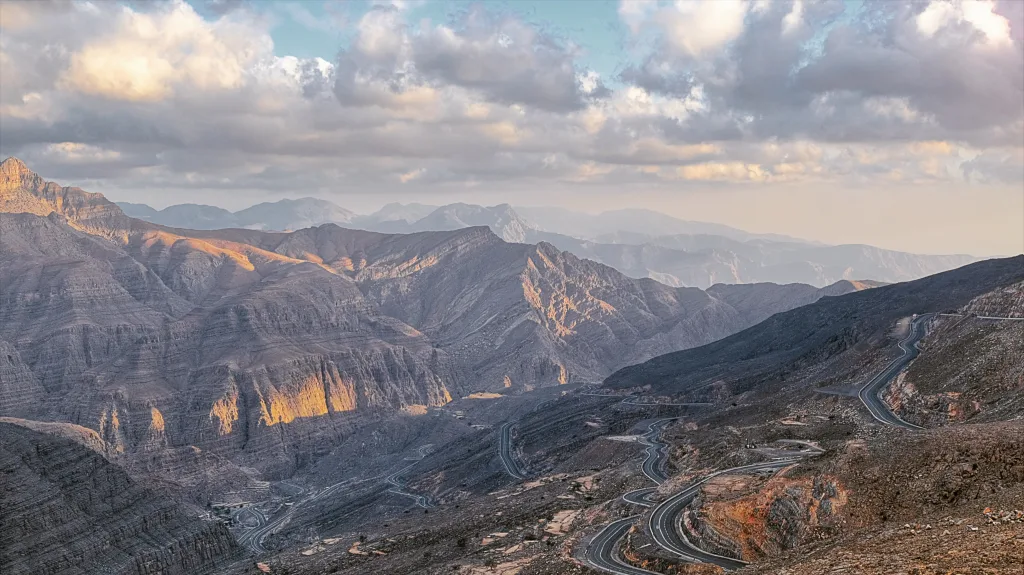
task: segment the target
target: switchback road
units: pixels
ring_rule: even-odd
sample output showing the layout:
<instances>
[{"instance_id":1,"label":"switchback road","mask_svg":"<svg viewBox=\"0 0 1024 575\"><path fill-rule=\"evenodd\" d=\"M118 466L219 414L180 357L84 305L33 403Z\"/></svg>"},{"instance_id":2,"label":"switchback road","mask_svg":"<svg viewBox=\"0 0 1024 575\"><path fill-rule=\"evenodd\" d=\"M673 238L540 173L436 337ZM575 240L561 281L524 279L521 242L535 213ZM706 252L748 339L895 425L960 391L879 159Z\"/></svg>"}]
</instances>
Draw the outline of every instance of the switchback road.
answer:
<instances>
[{"instance_id":1,"label":"switchback road","mask_svg":"<svg viewBox=\"0 0 1024 575\"><path fill-rule=\"evenodd\" d=\"M899 346L903 353L901 357L897 358L871 380L860 389L859 398L869 411L874 419L885 424L913 430L922 428L914 424L904 421L892 412L880 396L886 385L890 382L914 359L921 353L917 346L926 331L923 324L932 316L926 314L914 318L911 323L910 332L906 338L899 342Z\"/></svg>"},{"instance_id":2,"label":"switchback road","mask_svg":"<svg viewBox=\"0 0 1024 575\"><path fill-rule=\"evenodd\" d=\"M648 431L641 437L646 447L646 457L642 465L643 474L658 485L668 480L668 476L665 472L665 465L667 458L667 445L658 439L665 426L676 418L665 418L654 422L648 427Z\"/></svg>"},{"instance_id":3,"label":"switchback road","mask_svg":"<svg viewBox=\"0 0 1024 575\"><path fill-rule=\"evenodd\" d=\"M799 458L787 458L731 468L713 473L692 484L683 490L657 505L649 518L648 528L656 543L662 548L687 560L714 564L728 570L737 569L747 564L740 560L707 552L693 544L675 527L679 523L678 517L685 507L693 500L702 485L711 479L720 475L779 469L797 462Z\"/></svg>"},{"instance_id":4,"label":"switchback road","mask_svg":"<svg viewBox=\"0 0 1024 575\"><path fill-rule=\"evenodd\" d=\"M651 571L635 567L624 562L617 552L618 543L639 515L618 520L608 525L591 540L584 552L584 561L593 567L617 575L658 575ZM659 485L668 479L664 471L667 445L660 441L660 435L667 424L676 418L666 418L652 422L645 433L640 438L646 446L646 456L641 468L645 475ZM650 499L657 487L648 487L628 492L622 496L623 501L643 507L651 507L655 504Z\"/></svg>"},{"instance_id":5,"label":"switchback road","mask_svg":"<svg viewBox=\"0 0 1024 575\"><path fill-rule=\"evenodd\" d=\"M639 516L630 516L616 521L606 526L591 541L585 550L584 559L591 566L616 575L660 575L652 571L632 566L623 561L617 552L618 543Z\"/></svg>"},{"instance_id":6,"label":"switchback road","mask_svg":"<svg viewBox=\"0 0 1024 575\"><path fill-rule=\"evenodd\" d=\"M435 507L435 505L429 496L412 493L406 490L404 482L402 478L403 473L415 466L416 462L414 462L409 465L393 473L386 478L386 483L391 486L387 492L413 499L419 507L426 509Z\"/></svg>"}]
</instances>

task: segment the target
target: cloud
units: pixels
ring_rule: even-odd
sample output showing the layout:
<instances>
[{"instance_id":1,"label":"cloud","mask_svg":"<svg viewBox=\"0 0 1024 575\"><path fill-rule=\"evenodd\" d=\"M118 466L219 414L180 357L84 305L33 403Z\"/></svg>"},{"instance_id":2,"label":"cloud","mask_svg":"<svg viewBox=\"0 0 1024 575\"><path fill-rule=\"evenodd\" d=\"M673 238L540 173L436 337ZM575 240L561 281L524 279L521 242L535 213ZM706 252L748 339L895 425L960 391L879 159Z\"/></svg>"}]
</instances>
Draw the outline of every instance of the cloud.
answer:
<instances>
[{"instance_id":1,"label":"cloud","mask_svg":"<svg viewBox=\"0 0 1024 575\"><path fill-rule=\"evenodd\" d=\"M388 95L425 87L450 86L469 90L494 103L528 106L552 112L565 112L582 109L588 101L608 95L608 91L597 74L576 66L576 51L571 45L515 18L507 16L496 18L479 7L472 8L454 25L424 25L413 27L407 24L400 9L391 6L371 8L359 21L351 47L341 52L335 90L338 97L345 104L372 104Z\"/></svg>"},{"instance_id":2,"label":"cloud","mask_svg":"<svg viewBox=\"0 0 1024 575\"><path fill-rule=\"evenodd\" d=\"M746 116L750 121L742 133L753 137L810 138L832 141L871 141L879 139L952 138L978 145L1003 145L1024 140L1024 132L1014 129L1024 115L1024 53L1020 40L1012 40L1016 26L993 2L933 0L929 3L869 2L861 15L850 16L843 2L785 1L746 6L746 16L739 31L729 18L715 21L721 26L707 32L710 39L697 47L701 37L684 36L689 44L667 38L638 63L624 69L621 79L665 96L681 96L696 86L702 87L709 101L707 116L718 120L697 119L693 128L733 123ZM713 1L663 8L655 17L668 22L690 22L697 13L726 7ZM688 138L711 137L694 128ZM737 3L729 5L737 12L743 12Z\"/></svg>"},{"instance_id":3,"label":"cloud","mask_svg":"<svg viewBox=\"0 0 1024 575\"><path fill-rule=\"evenodd\" d=\"M660 11L655 15L668 44L692 57L702 56L709 52L723 48L726 44L736 39L744 31L744 21L750 5L746 0L679 0L671 7Z\"/></svg>"},{"instance_id":4,"label":"cloud","mask_svg":"<svg viewBox=\"0 0 1024 575\"><path fill-rule=\"evenodd\" d=\"M995 183L1020 184L1024 179L1024 148L1014 149L996 149L987 151L970 160L963 163L960 167L964 180L985 183Z\"/></svg>"},{"instance_id":5,"label":"cloud","mask_svg":"<svg viewBox=\"0 0 1024 575\"><path fill-rule=\"evenodd\" d=\"M0 43L0 154L20 155L48 177L96 179L106 186L155 194L208 189L225 193L380 193L476 186L486 190L609 187L679 193L679 186L750 186L795 182L843 186L898 181L904 184L1006 185L1024 181L1018 166L1024 130L1021 11L1011 4L951 4L868 3L863 13L850 15L841 1L622 3L618 13L635 39L638 58L611 84L583 63L587 55L575 43L515 17L475 7L446 22L413 21L408 8L390 3L372 7L352 20L351 38L333 60L276 54L269 21L258 3L197 11L188 3L2 3Z\"/></svg>"},{"instance_id":6,"label":"cloud","mask_svg":"<svg viewBox=\"0 0 1024 575\"><path fill-rule=\"evenodd\" d=\"M176 88L184 85L202 91L239 88L244 82L246 72L260 58L270 55L271 45L262 38L251 36L249 26L225 17L210 25L189 6L181 2L172 2L160 6L152 13L140 13L126 9L117 14L116 25L105 34L89 41L71 56L69 66L61 79L62 86L84 94L117 100L138 101L158 101L169 97Z\"/></svg>"}]
</instances>

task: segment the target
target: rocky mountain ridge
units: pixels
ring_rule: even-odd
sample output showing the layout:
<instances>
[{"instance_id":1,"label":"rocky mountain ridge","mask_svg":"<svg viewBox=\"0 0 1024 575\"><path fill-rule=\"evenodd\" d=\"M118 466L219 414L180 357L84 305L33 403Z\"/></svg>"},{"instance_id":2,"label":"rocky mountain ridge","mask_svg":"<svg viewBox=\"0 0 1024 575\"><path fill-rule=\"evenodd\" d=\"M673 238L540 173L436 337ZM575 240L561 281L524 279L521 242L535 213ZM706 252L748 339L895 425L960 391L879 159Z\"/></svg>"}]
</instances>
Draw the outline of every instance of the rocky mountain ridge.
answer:
<instances>
[{"instance_id":1,"label":"rocky mountain ridge","mask_svg":"<svg viewBox=\"0 0 1024 575\"><path fill-rule=\"evenodd\" d=\"M662 392L686 393L711 377L729 381L735 393L749 389L751 383L771 376L784 377L786 369L822 361L885 334L897 320L916 314L936 313L968 306L980 296L996 293L1014 300L1019 296L1011 287L1024 279L1024 254L1014 257L982 261L955 270L913 281L866 290L827 302L819 302L776 315L753 327L699 349L676 352L616 372L603 383L609 387L627 387L651 385Z\"/></svg>"},{"instance_id":2,"label":"rocky mountain ridge","mask_svg":"<svg viewBox=\"0 0 1024 575\"><path fill-rule=\"evenodd\" d=\"M10 159L2 169L6 213L0 213L0 290L0 347L4 348L1 415L68 422L94 429L112 449L127 454L195 446L274 476L287 475L319 449L368 419L401 413L420 414L471 391L521 392L541 386L598 381L619 367L669 351L708 343L786 309L859 287L849 283L822 290L804 285L745 285L709 292L628 278L611 268L567 254L549 245L509 244L484 227L398 235L346 229L330 224L284 233L239 229L185 231L130 218L100 195L47 183Z\"/></svg>"}]
</instances>

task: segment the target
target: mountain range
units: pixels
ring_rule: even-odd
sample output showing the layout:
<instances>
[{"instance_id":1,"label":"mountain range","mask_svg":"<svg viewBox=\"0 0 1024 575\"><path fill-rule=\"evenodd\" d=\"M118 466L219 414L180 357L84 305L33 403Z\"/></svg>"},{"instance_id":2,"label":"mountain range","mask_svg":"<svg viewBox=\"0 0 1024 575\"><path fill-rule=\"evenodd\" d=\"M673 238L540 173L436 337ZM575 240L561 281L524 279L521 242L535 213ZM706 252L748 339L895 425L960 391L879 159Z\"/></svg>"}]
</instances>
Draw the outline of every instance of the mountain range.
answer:
<instances>
[{"instance_id":1,"label":"mountain range","mask_svg":"<svg viewBox=\"0 0 1024 575\"><path fill-rule=\"evenodd\" d=\"M390 233L455 230L475 226L486 226L506 242L531 243L547 242L578 257L604 263L633 278L651 278L671 286L707 288L717 283L806 283L820 288L841 280L869 279L888 283L912 280L979 260L967 255L918 255L858 244L831 246L775 234L754 234L720 224L688 221L643 209L616 210L594 215L560 208L516 207L506 204L487 207L461 203L442 206L389 204L374 214L357 215L322 199L306 198L262 204L234 213L216 207L184 204L158 211L140 204L118 204L128 215L167 226L194 229L215 229L233 227L268 230L293 230L323 223L336 223L346 227Z\"/></svg>"},{"instance_id":2,"label":"mountain range","mask_svg":"<svg viewBox=\"0 0 1024 575\"><path fill-rule=\"evenodd\" d=\"M717 569L680 563L655 531L683 533L713 563L747 561L756 572L828 572L830 558L805 559L823 544L845 570L852 556L872 574L889 573L922 557L942 556L946 571L966 570L961 557L980 557L997 571L1017 559L1012 550L995 554L982 536L916 538L932 526L985 525L982 535L1011 536L1024 479L1019 423L1024 256L981 261L905 283L845 278L828 285L742 281L761 275L809 273L816 279L866 272L912 275L952 263L858 246L829 246L651 217L649 229L565 228L586 238L545 230L509 205L390 206L369 217L299 201L219 214L201 207L202 222L231 221L233 228L191 229L154 221L178 212L187 224L189 209L125 210L97 194L47 181L15 158L0 162L0 467L13 487L0 494L0 571L22 574L289 573L590 573L606 551L612 563L661 573ZM874 401L902 424L883 423L864 398L864 390L888 370L893 376ZM914 336L920 355L899 374L890 367ZM602 551L606 524L623 528ZM729 277L704 288L679 285ZM322 217L351 220L305 225ZM787 468L766 477L755 470Z\"/></svg>"},{"instance_id":3,"label":"mountain range","mask_svg":"<svg viewBox=\"0 0 1024 575\"><path fill-rule=\"evenodd\" d=\"M803 284L753 284L689 289L626 276L612 268L559 250L550 244L508 243L484 226L463 227L478 210L432 213L456 230L394 234L348 229L330 223L286 233L246 229L186 230L133 218L100 195L45 181L16 159L0 163L0 297L0 345L6 353L5 377L0 380L0 415L61 421L93 428L118 452L194 445L272 474L287 474L297 464L292 452L309 450L321 437L336 437L373 414L424 411L475 391L512 393L569 383L596 383L617 369L661 354L714 341L788 309L868 286L846 280L823 289Z\"/></svg>"}]
</instances>

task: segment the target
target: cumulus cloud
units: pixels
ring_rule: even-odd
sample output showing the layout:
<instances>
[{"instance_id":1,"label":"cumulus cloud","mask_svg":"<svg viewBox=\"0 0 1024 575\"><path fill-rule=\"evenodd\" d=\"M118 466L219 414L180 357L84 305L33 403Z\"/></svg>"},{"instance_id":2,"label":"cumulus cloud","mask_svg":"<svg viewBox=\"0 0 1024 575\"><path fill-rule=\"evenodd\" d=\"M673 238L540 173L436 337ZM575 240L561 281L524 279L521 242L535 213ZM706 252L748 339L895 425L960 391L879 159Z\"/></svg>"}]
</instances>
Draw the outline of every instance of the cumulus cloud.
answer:
<instances>
[{"instance_id":1,"label":"cumulus cloud","mask_svg":"<svg viewBox=\"0 0 1024 575\"><path fill-rule=\"evenodd\" d=\"M576 52L572 46L512 17L493 17L481 7L473 7L454 25L423 25L416 27L407 24L399 7L374 7L360 19L352 45L341 53L335 91L342 103L375 104L382 98L412 90L451 86L473 91L488 101L508 105L522 105L555 112L566 112L583 108L589 100L606 95L607 91L598 75L591 70L583 70L576 65Z\"/></svg>"},{"instance_id":2,"label":"cumulus cloud","mask_svg":"<svg viewBox=\"0 0 1024 575\"><path fill-rule=\"evenodd\" d=\"M837 18L848 8L841 2L806 3L798 0L730 7L746 14L741 30L725 24L713 35L718 55L694 61L694 46L665 38L642 62L626 68L621 79L665 95L682 95L698 84L709 97L709 113L726 122L747 115L751 120L747 132L760 137L809 138L838 141L950 137L982 146L1022 141L1024 133L1015 129L1024 115L1024 54L1020 40L1013 40L1014 22L994 2L979 0L933 0L928 3L868 2L859 18ZM693 15L720 3L711 1L662 8L677 21L688 21ZM689 137L704 137L691 129Z\"/></svg>"},{"instance_id":3,"label":"cumulus cloud","mask_svg":"<svg viewBox=\"0 0 1024 575\"><path fill-rule=\"evenodd\" d=\"M88 95L93 95L116 100L139 101L158 101L168 98L176 87L184 85L201 91L235 89L243 84L246 71L252 67L256 59L269 53L270 46L249 34L249 28L224 17L210 26L186 4L170 4L154 13L138 13L126 8L118 14L116 25L104 34L87 42L71 55L69 65L61 78L62 87Z\"/></svg>"}]
</instances>

